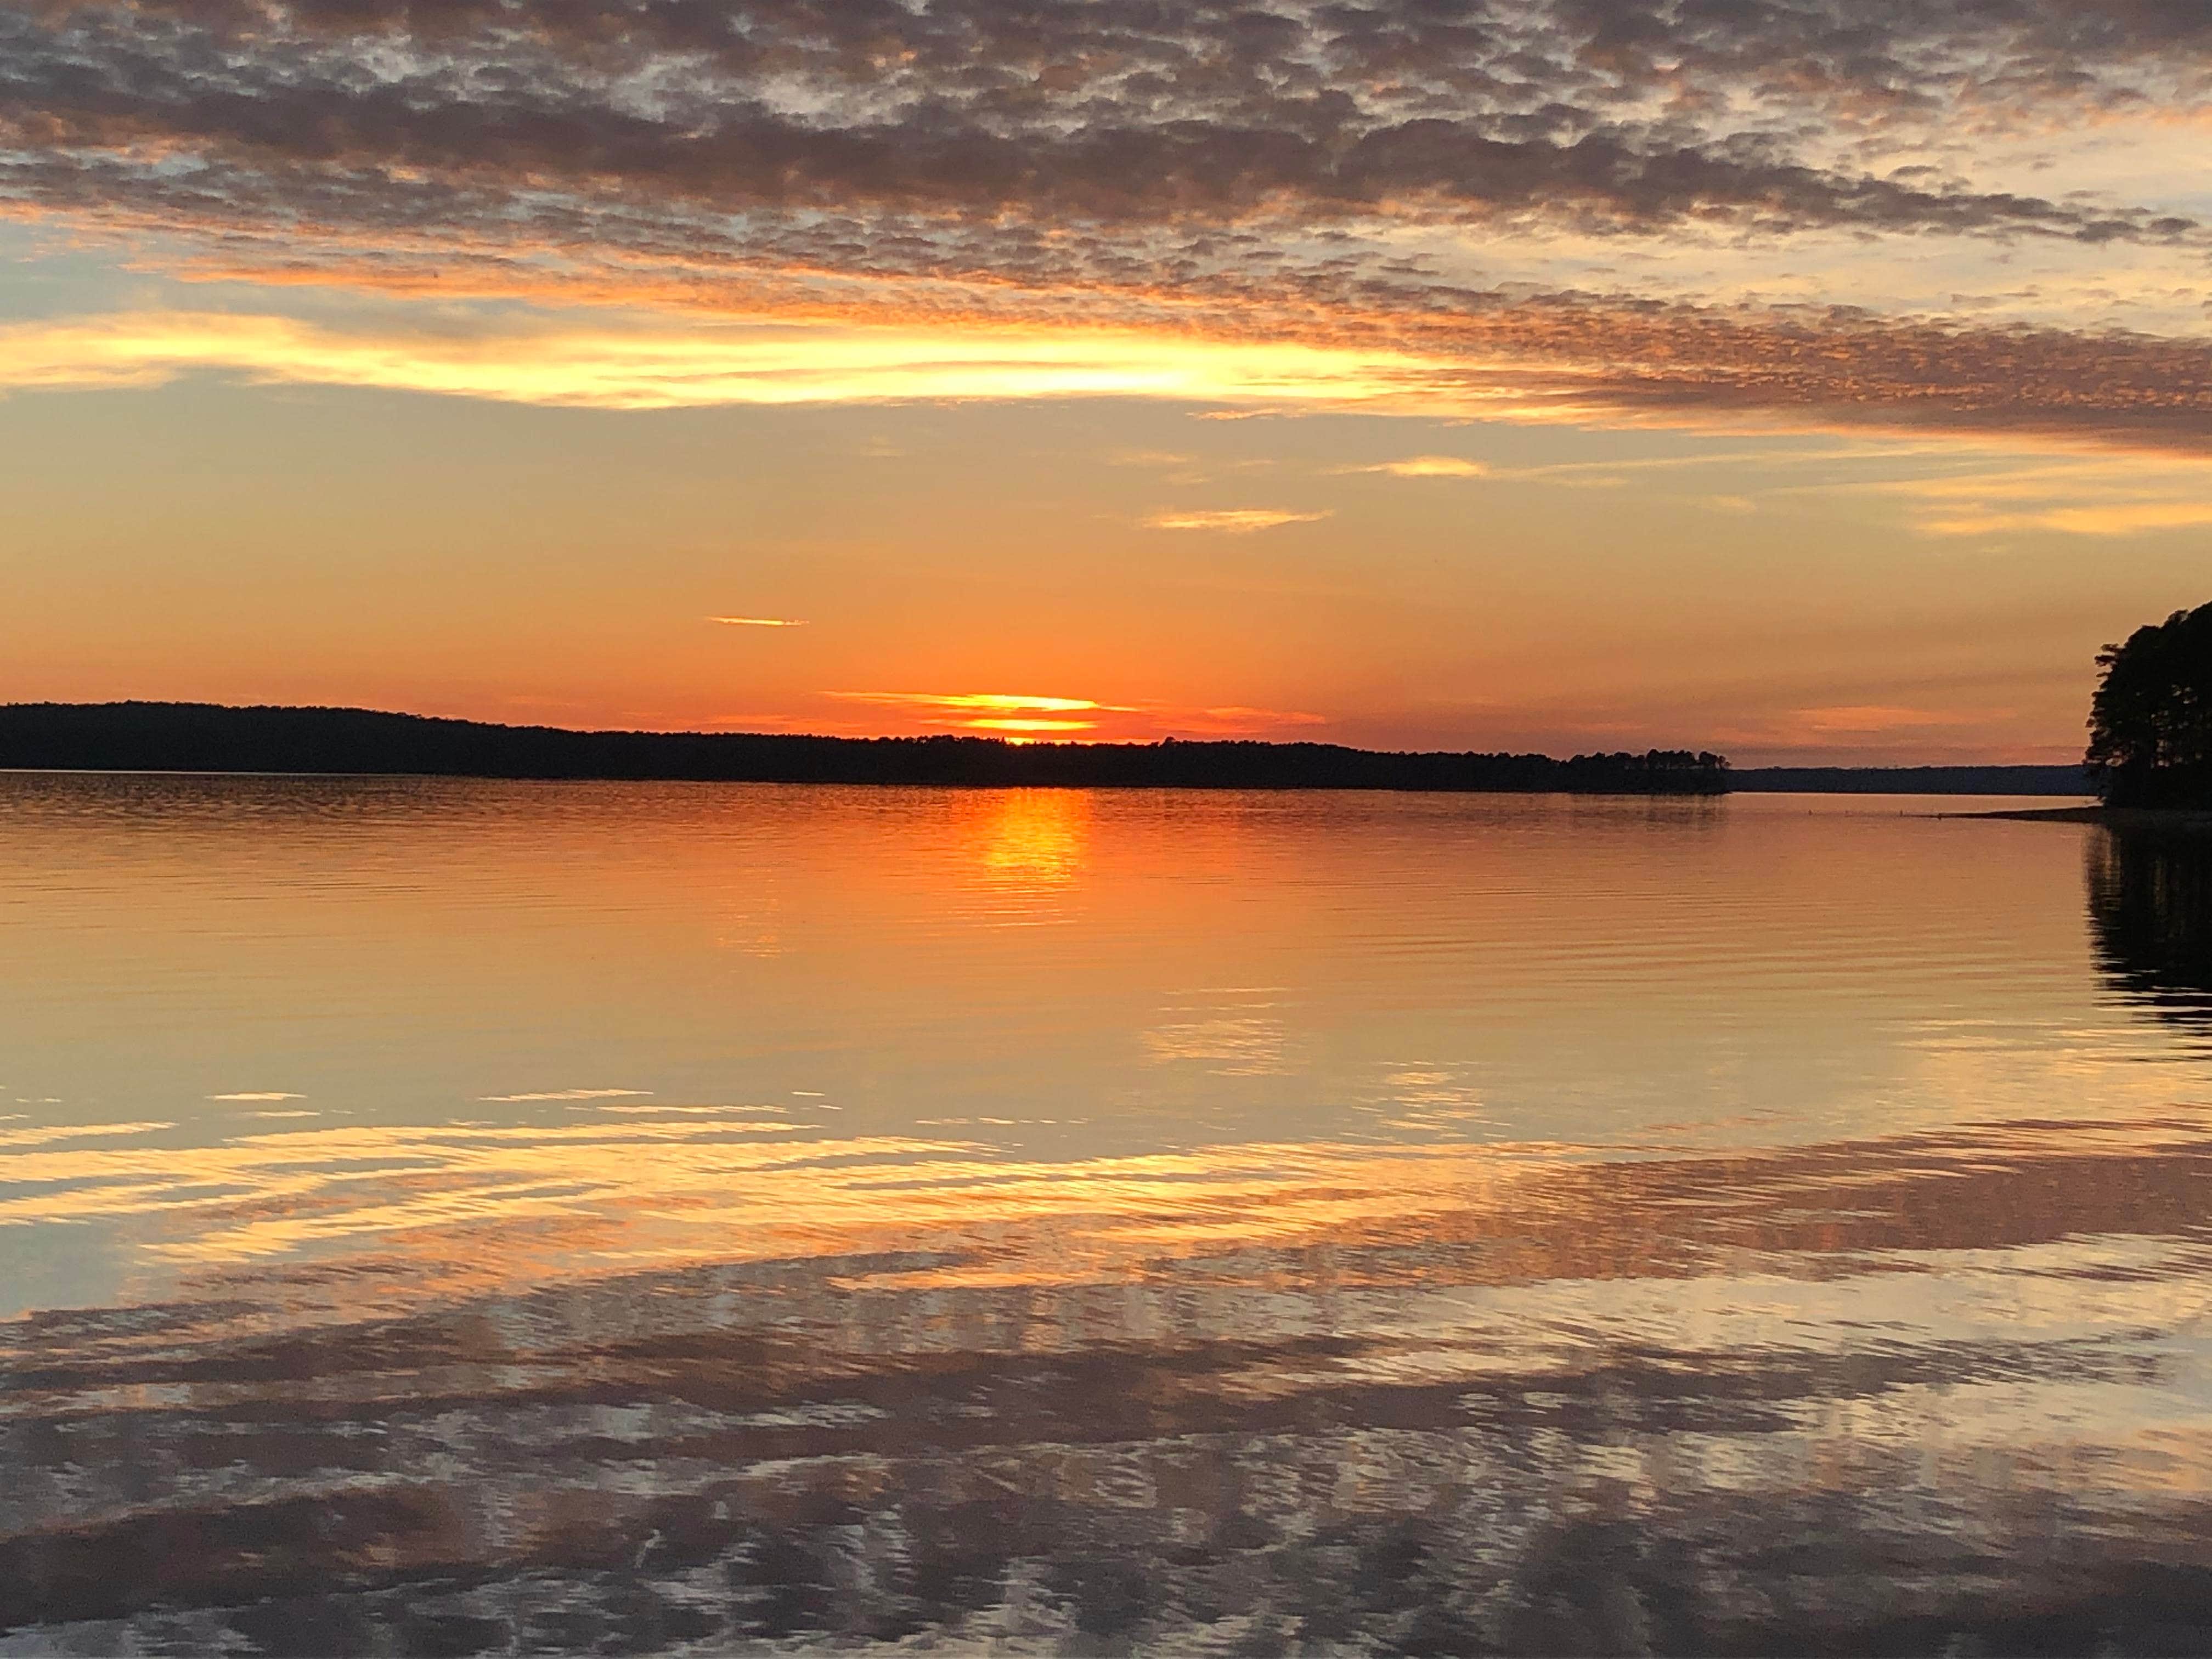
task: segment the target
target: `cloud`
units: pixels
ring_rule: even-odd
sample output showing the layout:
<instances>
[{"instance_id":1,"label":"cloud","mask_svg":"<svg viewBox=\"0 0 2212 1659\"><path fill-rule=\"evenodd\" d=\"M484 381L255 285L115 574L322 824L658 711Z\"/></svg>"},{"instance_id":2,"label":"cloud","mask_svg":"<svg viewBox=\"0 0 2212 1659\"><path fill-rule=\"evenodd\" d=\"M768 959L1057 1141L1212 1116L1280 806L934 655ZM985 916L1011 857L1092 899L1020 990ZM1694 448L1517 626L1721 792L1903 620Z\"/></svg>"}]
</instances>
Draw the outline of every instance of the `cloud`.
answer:
<instances>
[{"instance_id":1,"label":"cloud","mask_svg":"<svg viewBox=\"0 0 2212 1659\"><path fill-rule=\"evenodd\" d=\"M1316 522L1333 516L1329 511L1300 512L1279 509L1237 508L1158 513L1142 520L1146 526L1158 530L1215 532L1236 534L1249 534L1290 524Z\"/></svg>"},{"instance_id":2,"label":"cloud","mask_svg":"<svg viewBox=\"0 0 2212 1659\"><path fill-rule=\"evenodd\" d=\"M477 1097L483 1103L509 1103L549 1102L568 1102L644 1097L652 1094L651 1090L575 1088L558 1091L516 1093L506 1095Z\"/></svg>"},{"instance_id":3,"label":"cloud","mask_svg":"<svg viewBox=\"0 0 2212 1659\"><path fill-rule=\"evenodd\" d=\"M1724 423L1737 417L2034 433L2194 448L2212 434L2212 379L2199 319L2209 168L2184 142L2212 106L2212 22L2200 7L2147 0L1367 0L1265 11L1224 0L1158 7L1130 1L623 0L568 8L484 0L33 0L0 11L0 210L46 235L108 237L115 258L154 278L343 288L422 310L422 321L377 328L204 309L22 325L0 337L0 386L131 388L208 368L264 381L361 386L610 409L908 398L1136 396L1238 404L1209 417L1334 405L1551 419ZM2160 133L2157 166L2124 161Z\"/></svg>"},{"instance_id":4,"label":"cloud","mask_svg":"<svg viewBox=\"0 0 2212 1659\"><path fill-rule=\"evenodd\" d=\"M1423 374L1415 360L1324 344L1208 338L1103 329L1024 331L974 326L802 326L774 321L493 319L465 336L413 325L340 329L281 316L199 313L133 313L105 318L41 321L0 326L0 390L149 386L194 371L227 372L258 382L376 387L543 404L634 410L722 405L1121 395L1198 400L1263 396L1350 404L1395 398Z\"/></svg>"},{"instance_id":5,"label":"cloud","mask_svg":"<svg viewBox=\"0 0 2212 1659\"><path fill-rule=\"evenodd\" d=\"M1872 705L1801 709L1796 713L1803 727L1811 733L1874 733L1923 727L1972 726L2010 711L1951 711Z\"/></svg>"},{"instance_id":6,"label":"cloud","mask_svg":"<svg viewBox=\"0 0 2212 1659\"><path fill-rule=\"evenodd\" d=\"M925 726L949 727L983 735L1070 737L1099 730L1100 720L1090 716L1131 714L1139 711L1131 707L1104 704L1090 699L1036 694L984 693L928 693L873 690L832 690L823 695L841 700L872 704L906 712Z\"/></svg>"},{"instance_id":7,"label":"cloud","mask_svg":"<svg viewBox=\"0 0 2212 1659\"><path fill-rule=\"evenodd\" d=\"M1330 724L1328 717L1315 713L1228 706L1181 712L1174 721L1176 730L1204 736L1232 736Z\"/></svg>"},{"instance_id":8,"label":"cloud","mask_svg":"<svg viewBox=\"0 0 2212 1659\"><path fill-rule=\"evenodd\" d=\"M2203 32L2112 5L2088 27L2063 28L2021 3L1700 7L1581 0L1431 7L1407 0L1274 15L1207 0L1170 10L1048 0L1033 8L957 0L913 9L878 0L829 8L806 0L639 0L566 12L466 0L428 9L393 0L300 4L131 3L17 8L0 28L0 98L21 195L72 200L72 165L118 168L144 200L186 216L261 191L331 216L388 217L418 184L459 206L496 194L542 212L599 211L645 233L655 210L805 213L829 210L1127 223L1354 216L1544 218L1608 231L1722 220L1747 228L2017 233L2106 240L2186 234L2182 216L1975 185L1928 166L1874 169L1794 137L1811 118L1857 128L1879 120L1939 137L1963 107L1984 125L2048 125L2057 108L2171 97L2207 52Z\"/></svg>"},{"instance_id":9,"label":"cloud","mask_svg":"<svg viewBox=\"0 0 2212 1659\"><path fill-rule=\"evenodd\" d=\"M1037 711L1053 714L1103 711L1114 707L1086 699L1025 694L986 693L942 694L871 690L833 690L823 694L835 698L894 706L948 711ZM1131 712L1120 708L1113 712Z\"/></svg>"},{"instance_id":10,"label":"cloud","mask_svg":"<svg viewBox=\"0 0 2212 1659\"><path fill-rule=\"evenodd\" d=\"M1743 426L1998 434L2198 453L2212 448L2212 343L2118 335L1890 324L1859 317L1547 302L1505 306L1469 300L1462 311L1385 325L1372 317L1297 322L1266 338L1190 328L1035 327L973 319L883 324L568 312L483 319L469 331L427 325L404 307L340 326L277 315L161 311L0 325L0 391L148 386L194 373L228 374L255 383L355 386L602 410L1112 396L1538 422L1656 425L1712 431ZM1247 508L1160 512L1145 521L1154 528L1249 532L1324 515Z\"/></svg>"},{"instance_id":11,"label":"cloud","mask_svg":"<svg viewBox=\"0 0 2212 1659\"><path fill-rule=\"evenodd\" d=\"M724 625L777 629L803 627L809 625L805 619L776 618L732 616L711 616L705 618L708 622Z\"/></svg>"},{"instance_id":12,"label":"cloud","mask_svg":"<svg viewBox=\"0 0 2212 1659\"><path fill-rule=\"evenodd\" d=\"M1493 469L1486 463L1455 457L1425 455L1404 459L1344 469L1351 472L1377 473L1407 478L1482 478L1492 476Z\"/></svg>"},{"instance_id":13,"label":"cloud","mask_svg":"<svg viewBox=\"0 0 2212 1659\"><path fill-rule=\"evenodd\" d=\"M1181 708L1154 702L1110 703L1088 698L1036 694L983 693L929 693L881 690L833 690L823 696L899 710L925 727L948 727L979 734L1070 738L1092 732L1103 741L1152 741L1166 735L1203 738L1251 736L1328 723L1326 715L1238 706Z\"/></svg>"},{"instance_id":14,"label":"cloud","mask_svg":"<svg viewBox=\"0 0 2212 1659\"><path fill-rule=\"evenodd\" d=\"M2119 457L2065 453L2023 466L2019 456L1954 450L1936 454L1943 471L1934 476L1852 480L1810 487L1816 492L1897 497L1906 505L1911 527L1920 534L1939 538L1963 538L2020 532L2116 537L2212 525L2212 466L2201 459L2141 454Z\"/></svg>"},{"instance_id":15,"label":"cloud","mask_svg":"<svg viewBox=\"0 0 2212 1659\"><path fill-rule=\"evenodd\" d=\"M2039 531L2092 537L2116 537L2169 529L2197 527L2212 524L2212 501L2172 501L2095 504L2075 507L2053 507L2028 511L1985 511L1924 518L1918 526L1924 534L1960 537L2024 531Z\"/></svg>"}]
</instances>

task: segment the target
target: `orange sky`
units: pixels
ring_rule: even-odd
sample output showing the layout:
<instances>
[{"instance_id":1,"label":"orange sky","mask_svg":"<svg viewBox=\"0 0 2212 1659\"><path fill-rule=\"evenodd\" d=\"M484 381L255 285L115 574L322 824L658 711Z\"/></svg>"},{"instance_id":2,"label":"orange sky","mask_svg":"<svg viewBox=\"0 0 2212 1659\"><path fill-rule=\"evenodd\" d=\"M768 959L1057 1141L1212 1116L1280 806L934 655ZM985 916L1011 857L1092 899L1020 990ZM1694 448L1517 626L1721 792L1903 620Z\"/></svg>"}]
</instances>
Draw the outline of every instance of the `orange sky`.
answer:
<instances>
[{"instance_id":1,"label":"orange sky","mask_svg":"<svg viewBox=\"0 0 2212 1659\"><path fill-rule=\"evenodd\" d=\"M2060 21L2027 2L1781 4L1757 15L1535 0L1244 14L1224 6L710 3L692 34L652 0L544 15L468 0L431 32L404 8L71 1L7 24L0 116L0 696L339 702L560 724L1129 738L1223 733L1471 748L1719 747L1738 759L2072 760L2099 647L2212 583L2212 346L2203 274L2212 240L2212 27L2160 28L2122 9Z\"/></svg>"}]
</instances>

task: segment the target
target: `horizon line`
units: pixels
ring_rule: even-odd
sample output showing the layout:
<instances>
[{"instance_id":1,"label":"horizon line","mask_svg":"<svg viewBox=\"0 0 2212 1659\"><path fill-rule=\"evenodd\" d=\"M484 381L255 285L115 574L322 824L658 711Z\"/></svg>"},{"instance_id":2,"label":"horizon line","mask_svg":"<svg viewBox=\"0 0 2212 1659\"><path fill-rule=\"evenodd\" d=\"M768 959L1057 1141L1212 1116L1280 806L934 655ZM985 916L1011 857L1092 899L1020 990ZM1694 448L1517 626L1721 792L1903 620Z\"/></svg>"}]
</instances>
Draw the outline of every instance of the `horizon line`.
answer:
<instances>
[{"instance_id":1,"label":"horizon line","mask_svg":"<svg viewBox=\"0 0 2212 1659\"><path fill-rule=\"evenodd\" d=\"M495 720L341 703L222 702L197 700L123 697L94 701L24 698L0 702L0 714L40 710L88 713L131 709L347 716L476 728L487 732L532 732L582 738L611 738L837 744L966 744L1003 750L1103 750L1190 746L1327 750L1361 756L1509 757L1553 761L1668 756L1711 756L1736 778L1764 773L1953 773L2001 771L2051 774L2087 769L2081 761L1972 759L1875 761L1851 758L1792 759L1738 764L1723 751L1704 747L1580 749L1564 758L1543 750L1462 747L1372 747L1304 737L1278 738L1242 735L1163 733L1154 737L1109 738L1023 736L977 732L902 733L866 733L677 727L568 726ZM0 763L0 770L195 770L191 769L19 767Z\"/></svg>"}]
</instances>

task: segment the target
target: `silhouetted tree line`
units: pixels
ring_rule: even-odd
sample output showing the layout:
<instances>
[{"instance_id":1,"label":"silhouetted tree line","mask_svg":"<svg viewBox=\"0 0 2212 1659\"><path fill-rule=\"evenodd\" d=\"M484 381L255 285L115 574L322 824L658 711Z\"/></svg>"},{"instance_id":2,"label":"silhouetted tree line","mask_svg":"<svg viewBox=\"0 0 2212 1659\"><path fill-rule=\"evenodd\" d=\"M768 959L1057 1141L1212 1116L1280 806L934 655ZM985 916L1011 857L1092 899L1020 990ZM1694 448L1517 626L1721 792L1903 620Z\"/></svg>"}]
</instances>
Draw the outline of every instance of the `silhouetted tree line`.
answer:
<instances>
[{"instance_id":1,"label":"silhouetted tree line","mask_svg":"<svg viewBox=\"0 0 2212 1659\"><path fill-rule=\"evenodd\" d=\"M2137 629L2124 644L2106 646L2097 659L2103 676L2093 700L2087 761L2097 775L2103 798L2112 805L2212 805L2212 604Z\"/></svg>"},{"instance_id":2,"label":"silhouetted tree line","mask_svg":"<svg viewBox=\"0 0 2212 1659\"><path fill-rule=\"evenodd\" d=\"M1729 763L1717 754L1678 750L1582 755L1563 761L1540 755L1377 752L1324 744L1167 740L1153 744L1013 743L977 737L858 738L783 735L593 732L498 725L350 709L127 702L99 705L20 704L0 707L0 768L52 769L427 775L521 779L676 780L876 784L1369 789L1714 794L1728 789Z\"/></svg>"}]
</instances>

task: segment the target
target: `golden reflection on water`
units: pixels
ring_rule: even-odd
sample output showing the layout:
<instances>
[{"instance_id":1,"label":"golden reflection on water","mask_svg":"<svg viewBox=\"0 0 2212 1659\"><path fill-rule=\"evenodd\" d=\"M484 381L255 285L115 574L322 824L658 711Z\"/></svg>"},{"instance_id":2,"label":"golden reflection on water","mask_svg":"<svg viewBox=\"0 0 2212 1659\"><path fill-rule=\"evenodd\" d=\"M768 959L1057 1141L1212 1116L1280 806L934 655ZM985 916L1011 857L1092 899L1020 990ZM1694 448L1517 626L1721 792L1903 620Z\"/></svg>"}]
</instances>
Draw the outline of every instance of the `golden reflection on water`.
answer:
<instances>
[{"instance_id":1,"label":"golden reflection on water","mask_svg":"<svg viewBox=\"0 0 2212 1659\"><path fill-rule=\"evenodd\" d=\"M1052 789L1017 789L989 792L981 798L988 823L981 835L981 865L996 884L1016 893L1035 894L1069 886L1082 874L1087 848L1094 797L1091 791Z\"/></svg>"},{"instance_id":2,"label":"golden reflection on water","mask_svg":"<svg viewBox=\"0 0 2212 1659\"><path fill-rule=\"evenodd\" d=\"M2205 854L2045 826L1908 820L1889 807L908 792L647 790L52 781L2 787L0 1264L19 1314L0 1329L0 1638L100 1650L443 1650L926 1642L1027 1650L1988 1650L2212 1646L2212 1158Z\"/></svg>"}]
</instances>

